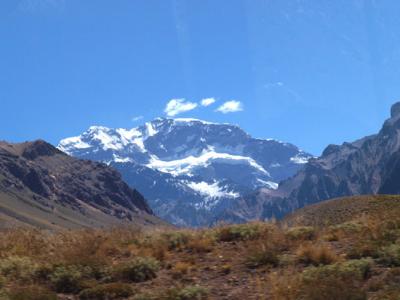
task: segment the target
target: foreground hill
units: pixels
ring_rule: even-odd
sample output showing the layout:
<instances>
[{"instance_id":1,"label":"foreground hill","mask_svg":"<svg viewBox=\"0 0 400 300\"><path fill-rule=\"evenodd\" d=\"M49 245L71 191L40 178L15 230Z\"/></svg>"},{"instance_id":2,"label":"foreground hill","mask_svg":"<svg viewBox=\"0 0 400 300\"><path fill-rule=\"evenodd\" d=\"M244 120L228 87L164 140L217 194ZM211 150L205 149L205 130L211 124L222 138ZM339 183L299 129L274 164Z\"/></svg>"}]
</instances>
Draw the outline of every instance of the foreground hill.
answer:
<instances>
[{"instance_id":1,"label":"foreground hill","mask_svg":"<svg viewBox=\"0 0 400 300\"><path fill-rule=\"evenodd\" d=\"M278 189L274 190L263 189L235 201L230 210L225 212L224 220L232 220L236 222L245 221L249 219L261 219L275 217L279 218L299 208L326 200L345 196L373 194L400 194L400 102L392 105L390 118L385 121L380 131L376 134L362 138L356 141L339 145L329 145L318 158L311 158L295 176L281 182Z\"/></svg>"},{"instance_id":2,"label":"foreground hill","mask_svg":"<svg viewBox=\"0 0 400 300\"><path fill-rule=\"evenodd\" d=\"M152 213L145 200L137 191L130 188L123 182L120 175L114 170L103 164L86 161L70 157L44 141L36 141L17 144L0 142L0 227L4 227L16 225L25 225L46 228L68 228L99 227L109 225L117 225L122 223L142 225L161 222Z\"/></svg>"},{"instance_id":3,"label":"foreground hill","mask_svg":"<svg viewBox=\"0 0 400 300\"><path fill-rule=\"evenodd\" d=\"M125 181L143 194L156 214L177 225L198 226L211 224L215 218L225 211L232 201L259 188L274 189L278 187L278 182L295 174L311 156L291 144L272 140L254 138L235 125L214 123L193 119L169 119L159 118L133 129L115 129L98 126L93 126L79 136L65 139L59 143L59 149L73 156L103 162L111 165L120 171Z\"/></svg>"},{"instance_id":4,"label":"foreground hill","mask_svg":"<svg viewBox=\"0 0 400 300\"><path fill-rule=\"evenodd\" d=\"M292 226L330 226L352 221L356 219L361 219L365 217L377 219L384 217L389 219L396 219L400 214L400 196L388 195L372 195L368 196L357 196L347 197L329 200L300 209L284 218L284 222Z\"/></svg>"},{"instance_id":5,"label":"foreground hill","mask_svg":"<svg viewBox=\"0 0 400 300\"><path fill-rule=\"evenodd\" d=\"M289 224L253 223L220 227L202 230L170 230L144 231L125 229L72 231L55 233L21 230L2 231L0 235L0 298L9 299L97 299L166 300L220 299L233 300L239 299L308 300L367 300L398 299L400 286L400 196L362 197L334 200L298 212L287 219ZM299 226L304 224L316 224L319 226Z\"/></svg>"}]
</instances>

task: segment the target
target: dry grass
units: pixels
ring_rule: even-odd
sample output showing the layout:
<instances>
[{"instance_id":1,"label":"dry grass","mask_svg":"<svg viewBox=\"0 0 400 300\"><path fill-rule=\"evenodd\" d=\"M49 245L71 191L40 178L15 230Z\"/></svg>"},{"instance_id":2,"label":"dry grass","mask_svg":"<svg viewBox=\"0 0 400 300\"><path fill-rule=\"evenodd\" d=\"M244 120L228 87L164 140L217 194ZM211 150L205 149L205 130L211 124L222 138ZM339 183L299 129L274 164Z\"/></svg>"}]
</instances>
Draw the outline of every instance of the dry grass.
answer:
<instances>
[{"instance_id":1,"label":"dry grass","mask_svg":"<svg viewBox=\"0 0 400 300\"><path fill-rule=\"evenodd\" d=\"M316 265L314 266L322 265L326 265L334 263L338 261L339 259L335 252L331 248L325 244L320 244L307 243L300 245L296 252L296 256L298 261L306 265Z\"/></svg>"},{"instance_id":2,"label":"dry grass","mask_svg":"<svg viewBox=\"0 0 400 300\"><path fill-rule=\"evenodd\" d=\"M347 219L343 223L321 226L298 226L286 227L279 224L262 222L213 228L201 230L169 230L141 231L136 228L118 228L106 230L87 230L56 232L20 229L2 231L0 235L0 299L55 299L64 293L75 299L112 299L116 298L181 300L188 299L347 299L398 299L400 282L400 215L394 216L391 211L379 216L365 214L352 220Z\"/></svg>"}]
</instances>

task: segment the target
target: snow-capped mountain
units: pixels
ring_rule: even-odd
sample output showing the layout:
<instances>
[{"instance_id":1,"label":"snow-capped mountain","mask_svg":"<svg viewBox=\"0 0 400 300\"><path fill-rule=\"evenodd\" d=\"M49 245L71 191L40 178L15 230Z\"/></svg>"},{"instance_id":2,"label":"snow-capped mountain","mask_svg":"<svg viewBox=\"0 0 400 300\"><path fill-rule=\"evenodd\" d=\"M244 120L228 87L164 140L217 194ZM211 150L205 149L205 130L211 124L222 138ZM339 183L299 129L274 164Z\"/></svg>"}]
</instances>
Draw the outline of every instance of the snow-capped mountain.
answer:
<instances>
[{"instance_id":1,"label":"snow-capped mountain","mask_svg":"<svg viewBox=\"0 0 400 300\"><path fill-rule=\"evenodd\" d=\"M151 206L158 215L178 225L196 226L209 224L229 206L231 200L260 188L276 189L280 181L294 175L311 156L291 144L269 139L254 139L236 125L212 123L195 119L171 119L159 118L133 129L115 129L99 126L93 126L79 136L63 139L59 144L59 149L73 156L104 162L113 166L120 171L125 180L132 186L138 189L148 200Z\"/></svg>"}]
</instances>

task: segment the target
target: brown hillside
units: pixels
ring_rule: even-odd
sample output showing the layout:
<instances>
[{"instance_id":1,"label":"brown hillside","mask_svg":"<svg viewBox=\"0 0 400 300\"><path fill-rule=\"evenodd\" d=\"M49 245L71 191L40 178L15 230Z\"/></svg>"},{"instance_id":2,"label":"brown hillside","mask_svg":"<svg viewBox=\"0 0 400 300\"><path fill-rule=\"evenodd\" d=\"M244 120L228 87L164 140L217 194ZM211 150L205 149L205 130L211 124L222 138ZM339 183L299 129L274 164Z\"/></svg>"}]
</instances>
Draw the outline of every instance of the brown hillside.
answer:
<instances>
[{"instance_id":1,"label":"brown hillside","mask_svg":"<svg viewBox=\"0 0 400 300\"><path fill-rule=\"evenodd\" d=\"M370 195L366 196L356 196L333 199L316 204L308 206L289 215L282 222L292 226L314 226L335 225L359 219L363 217L374 218L381 218L384 216L387 218L395 218L400 215L400 195Z\"/></svg>"}]
</instances>

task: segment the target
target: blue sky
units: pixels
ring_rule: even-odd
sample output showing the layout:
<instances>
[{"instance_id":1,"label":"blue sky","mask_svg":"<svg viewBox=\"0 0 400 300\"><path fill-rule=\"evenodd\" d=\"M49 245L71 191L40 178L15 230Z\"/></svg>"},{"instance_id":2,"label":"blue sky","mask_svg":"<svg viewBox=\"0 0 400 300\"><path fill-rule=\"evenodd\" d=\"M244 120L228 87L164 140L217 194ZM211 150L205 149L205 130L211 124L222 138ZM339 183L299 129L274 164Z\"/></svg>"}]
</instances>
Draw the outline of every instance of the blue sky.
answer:
<instances>
[{"instance_id":1,"label":"blue sky","mask_svg":"<svg viewBox=\"0 0 400 300\"><path fill-rule=\"evenodd\" d=\"M116 1L86 0L1 0L0 8L0 140L21 141L42 138L55 144L62 138L79 134L91 125L102 125L112 127L133 127L159 116L164 116L167 103L171 100L175 117L191 117L238 124L255 137L270 137L291 142L314 154L319 154L327 144L349 141L377 131L387 116L391 104L400 98L400 2L396 0L335 0L293 1L273 0L201 0L120 0ZM216 101L207 106L201 105L202 99L212 98ZM190 110L178 114L182 107Z\"/></svg>"}]
</instances>

